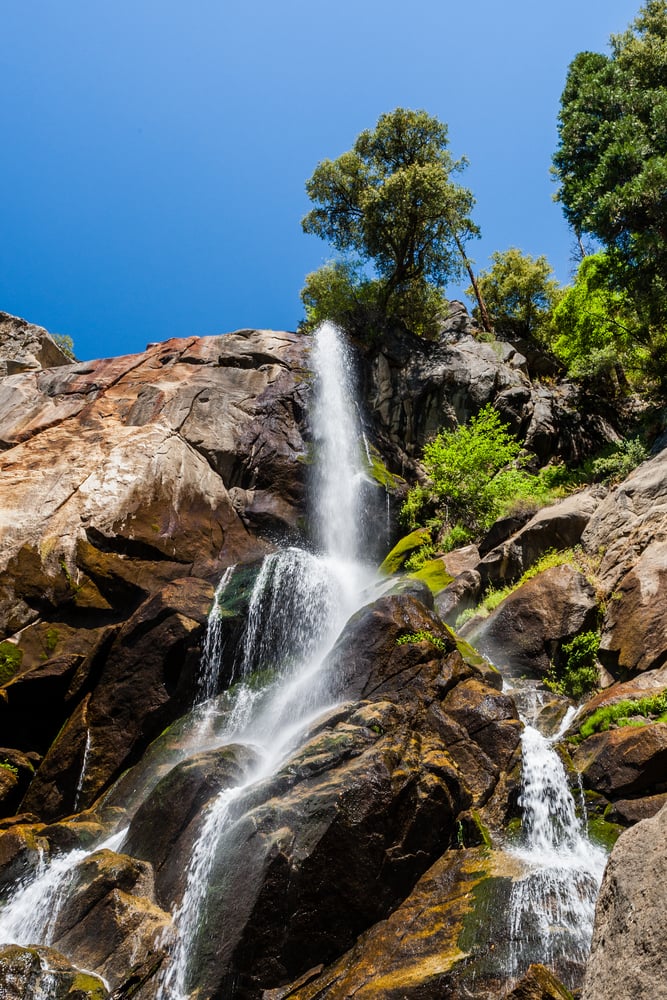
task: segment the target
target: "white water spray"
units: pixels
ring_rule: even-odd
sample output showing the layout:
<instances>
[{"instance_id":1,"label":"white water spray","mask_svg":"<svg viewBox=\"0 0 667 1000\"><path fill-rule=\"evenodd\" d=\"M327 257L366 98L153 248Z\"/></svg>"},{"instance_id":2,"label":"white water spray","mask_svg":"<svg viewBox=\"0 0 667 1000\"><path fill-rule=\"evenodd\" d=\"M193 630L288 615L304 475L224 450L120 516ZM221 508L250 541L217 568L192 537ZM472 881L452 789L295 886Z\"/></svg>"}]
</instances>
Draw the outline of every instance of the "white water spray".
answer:
<instances>
[{"instance_id":1,"label":"white water spray","mask_svg":"<svg viewBox=\"0 0 667 1000\"><path fill-rule=\"evenodd\" d=\"M361 495L364 473L351 377L351 365L342 338L333 325L323 324L314 336L312 357L316 378L313 428L316 450L315 524L320 552L318 556L294 547L266 558L254 585L242 649L234 707L226 722L222 742L251 742L261 758L244 785L222 791L210 802L187 869L185 893L174 911L170 961L160 984L157 1000L186 1000L197 975L197 938L205 919L204 909L209 878L217 853L234 814L234 806L253 783L277 770L309 723L336 699L335 684L323 668L327 655L346 620L359 606L363 587L370 581L371 571L359 564Z\"/></svg>"},{"instance_id":2,"label":"white water spray","mask_svg":"<svg viewBox=\"0 0 667 1000\"><path fill-rule=\"evenodd\" d=\"M511 962L510 974L516 976L522 973L530 962L536 961L557 967L562 977L567 979L569 970L580 968L587 958L592 934L595 904L606 861L605 851L590 841L583 820L578 817L563 764L553 746L566 724L556 736L549 740L531 726L526 724L522 740L523 758L523 778L520 804L523 810L523 842L511 852L525 865L525 873L513 886L510 908Z\"/></svg>"}]
</instances>

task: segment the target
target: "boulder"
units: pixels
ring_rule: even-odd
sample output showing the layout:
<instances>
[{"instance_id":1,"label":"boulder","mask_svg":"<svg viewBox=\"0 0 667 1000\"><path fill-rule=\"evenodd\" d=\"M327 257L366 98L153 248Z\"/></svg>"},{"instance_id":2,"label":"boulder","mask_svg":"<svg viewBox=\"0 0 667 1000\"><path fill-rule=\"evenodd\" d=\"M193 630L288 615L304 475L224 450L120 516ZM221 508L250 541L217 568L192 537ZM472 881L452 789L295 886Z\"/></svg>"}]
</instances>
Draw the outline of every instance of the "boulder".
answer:
<instances>
[{"instance_id":1,"label":"boulder","mask_svg":"<svg viewBox=\"0 0 667 1000\"><path fill-rule=\"evenodd\" d=\"M526 974L514 988L504 996L504 1000L573 1000L572 994L563 986L547 968L539 964L532 964Z\"/></svg>"},{"instance_id":2,"label":"boulder","mask_svg":"<svg viewBox=\"0 0 667 1000\"><path fill-rule=\"evenodd\" d=\"M521 528L485 555L476 568L480 574L483 587L502 585L516 580L542 556L549 551L571 548L579 543L585 528L600 502L600 488L593 488L579 492L540 510Z\"/></svg>"},{"instance_id":3,"label":"boulder","mask_svg":"<svg viewBox=\"0 0 667 1000\"><path fill-rule=\"evenodd\" d=\"M596 907L595 927L581 1000L635 1000L640 997L664 997L667 975L667 960L664 943L667 932L667 911L664 904L664 887L667 880L667 807L663 807L654 818L645 820L623 833L615 845L607 865Z\"/></svg>"},{"instance_id":4,"label":"boulder","mask_svg":"<svg viewBox=\"0 0 667 1000\"><path fill-rule=\"evenodd\" d=\"M582 574L572 566L564 564L546 570L529 580L503 600L485 619L474 618L463 628L463 633L485 656L513 673L539 677L547 674L553 661L558 659L562 647L579 633L595 628L598 612L595 592Z\"/></svg>"},{"instance_id":5,"label":"boulder","mask_svg":"<svg viewBox=\"0 0 667 1000\"><path fill-rule=\"evenodd\" d=\"M583 742L576 750L573 756L574 767L581 773L585 787L600 793L608 798L618 798L667 790L667 723L657 723L639 726L628 726L594 734Z\"/></svg>"},{"instance_id":6,"label":"boulder","mask_svg":"<svg viewBox=\"0 0 667 1000\"><path fill-rule=\"evenodd\" d=\"M61 818L77 804L79 808L90 804L118 773L135 758L179 711L183 711L194 690L194 677L199 659L201 642L214 591L212 585L190 577L172 583L142 604L117 633L107 654L103 676L90 696L70 718L42 762L24 800L23 807L50 821Z\"/></svg>"},{"instance_id":7,"label":"boulder","mask_svg":"<svg viewBox=\"0 0 667 1000\"><path fill-rule=\"evenodd\" d=\"M152 869L150 865L108 850L103 850L89 856L77 865L64 903L59 910L51 934L51 940L58 949L74 958L82 967L95 969L114 990L126 981L128 973L137 962L137 956L163 957L164 951L163 941L171 923L170 915L155 905Z\"/></svg>"},{"instance_id":8,"label":"boulder","mask_svg":"<svg viewBox=\"0 0 667 1000\"><path fill-rule=\"evenodd\" d=\"M4 312L0 312L0 377L16 374L20 372L67 365L72 363L72 357L64 351L46 330Z\"/></svg>"},{"instance_id":9,"label":"boulder","mask_svg":"<svg viewBox=\"0 0 667 1000\"><path fill-rule=\"evenodd\" d=\"M610 598L603 624L600 657L613 674L652 670L664 665L664 638L667 633L667 609L664 600L659 599L666 585L664 568L667 549L664 539L667 528L667 449L662 441L656 454L637 468L602 502L583 534L582 543L589 553L602 553L599 575L603 587Z\"/></svg>"}]
</instances>

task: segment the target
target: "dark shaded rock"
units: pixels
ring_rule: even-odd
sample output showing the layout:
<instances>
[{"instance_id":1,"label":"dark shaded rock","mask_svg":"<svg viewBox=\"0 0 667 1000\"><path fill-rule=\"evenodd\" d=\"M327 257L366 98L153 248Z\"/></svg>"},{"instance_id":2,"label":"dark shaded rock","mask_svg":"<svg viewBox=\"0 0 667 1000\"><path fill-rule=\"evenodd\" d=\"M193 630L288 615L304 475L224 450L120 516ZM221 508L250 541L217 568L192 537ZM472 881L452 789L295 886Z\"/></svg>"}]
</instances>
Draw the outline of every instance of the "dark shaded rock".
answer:
<instances>
[{"instance_id":1,"label":"dark shaded rock","mask_svg":"<svg viewBox=\"0 0 667 1000\"><path fill-rule=\"evenodd\" d=\"M661 792L667 790L667 723L656 723L637 727L626 727L595 734L584 741L577 749L573 757L574 765L581 773L585 786L608 797L618 798L645 793Z\"/></svg>"},{"instance_id":2,"label":"dark shaded rock","mask_svg":"<svg viewBox=\"0 0 667 1000\"><path fill-rule=\"evenodd\" d=\"M560 550L570 548L578 544L585 528L599 503L599 490L593 489L574 494L555 504L540 510L516 533L486 554L476 568L480 574L483 586L500 585L516 580L544 554L553 549Z\"/></svg>"},{"instance_id":3,"label":"dark shaded rock","mask_svg":"<svg viewBox=\"0 0 667 1000\"><path fill-rule=\"evenodd\" d=\"M187 578L170 584L143 604L128 620L116 636L107 657L103 678L90 697L70 719L44 759L24 800L23 807L51 821L60 818L72 809L80 775L87 732L91 734L85 773L79 795L79 806L89 804L120 771L137 756L171 719L183 709L192 695L194 676L199 658L199 648L213 596L213 588L203 581Z\"/></svg>"},{"instance_id":4,"label":"dark shaded rock","mask_svg":"<svg viewBox=\"0 0 667 1000\"><path fill-rule=\"evenodd\" d=\"M667 802L667 791L658 794L645 796L638 798L619 799L612 803L605 813L605 818L614 823L620 823L626 826L630 826L642 820L651 818L656 815Z\"/></svg>"},{"instance_id":5,"label":"dark shaded rock","mask_svg":"<svg viewBox=\"0 0 667 1000\"><path fill-rule=\"evenodd\" d=\"M354 946L336 961L325 968L313 968L297 982L262 993L263 1000L346 1000L352 996L370 1000L467 1000L471 997L500 997L506 973L502 963L507 960L507 927L505 917L514 869L508 859L496 854L492 860L486 850L468 849L447 852L427 870L401 905L384 920L377 923L358 939Z\"/></svg>"},{"instance_id":6,"label":"dark shaded rock","mask_svg":"<svg viewBox=\"0 0 667 1000\"><path fill-rule=\"evenodd\" d=\"M667 979L667 956L664 945L667 928L667 911L664 904L664 886L667 879L667 808L663 807L654 818L645 820L623 833L613 849L606 869L596 907L595 927L581 1000L631 1000L663 996Z\"/></svg>"},{"instance_id":7,"label":"dark shaded rock","mask_svg":"<svg viewBox=\"0 0 667 1000\"><path fill-rule=\"evenodd\" d=\"M516 533L529 521L534 517L535 511L527 508L519 512L499 518L494 523L478 545L479 557L483 558Z\"/></svg>"},{"instance_id":8,"label":"dark shaded rock","mask_svg":"<svg viewBox=\"0 0 667 1000\"><path fill-rule=\"evenodd\" d=\"M594 628L597 621L597 604L594 590L579 571L566 564L548 569L529 580L511 594L485 619L473 619L462 631L485 656L513 672L533 676L545 676L553 660L557 661L562 647L577 634Z\"/></svg>"},{"instance_id":9,"label":"dark shaded rock","mask_svg":"<svg viewBox=\"0 0 667 1000\"><path fill-rule=\"evenodd\" d=\"M476 607L481 595L481 578L479 573L474 570L469 570L463 572L458 576L445 588L437 594L435 602L436 609L443 620L448 624L454 624L459 614L467 609Z\"/></svg>"},{"instance_id":10,"label":"dark shaded rock","mask_svg":"<svg viewBox=\"0 0 667 1000\"><path fill-rule=\"evenodd\" d=\"M44 848L48 846L45 840L40 837L42 826L38 825L19 823L8 828L0 834L0 888L3 892L19 880L24 880L32 875L38 868Z\"/></svg>"},{"instance_id":11,"label":"dark shaded rock","mask_svg":"<svg viewBox=\"0 0 667 1000\"><path fill-rule=\"evenodd\" d=\"M212 798L225 788L240 784L257 757L251 749L241 746L230 745L198 754L175 767L157 785L133 817L123 849L134 857L150 861L154 869L158 898L166 908L183 890L185 873L182 859L189 857L201 826L202 812Z\"/></svg>"},{"instance_id":12,"label":"dark shaded rock","mask_svg":"<svg viewBox=\"0 0 667 1000\"><path fill-rule=\"evenodd\" d=\"M108 1000L109 994L101 979L91 973L83 972L71 965L67 959L54 949L42 946L20 947L16 945L5 945L0 948L0 994L4 1000L33 1000L48 996L49 1000Z\"/></svg>"}]
</instances>

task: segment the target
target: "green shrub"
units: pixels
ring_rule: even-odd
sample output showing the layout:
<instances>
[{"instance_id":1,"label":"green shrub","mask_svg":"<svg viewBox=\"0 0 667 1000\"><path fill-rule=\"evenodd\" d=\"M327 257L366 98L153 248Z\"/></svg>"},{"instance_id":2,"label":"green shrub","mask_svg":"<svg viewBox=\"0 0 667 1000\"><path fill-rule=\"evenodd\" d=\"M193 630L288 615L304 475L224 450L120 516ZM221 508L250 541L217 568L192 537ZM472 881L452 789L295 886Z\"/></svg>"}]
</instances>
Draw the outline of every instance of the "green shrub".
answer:
<instances>
[{"instance_id":1,"label":"green shrub","mask_svg":"<svg viewBox=\"0 0 667 1000\"><path fill-rule=\"evenodd\" d=\"M427 630L418 630L420 631L405 634L399 637L396 641L396 645L403 645L415 643L425 642L429 643L442 652L446 651L446 642L440 637Z\"/></svg>"},{"instance_id":2,"label":"green shrub","mask_svg":"<svg viewBox=\"0 0 667 1000\"><path fill-rule=\"evenodd\" d=\"M412 526L421 522L432 511L442 525L458 532L460 538L464 532L467 541L478 536L513 502L531 500L539 504L546 502L548 492L538 478L522 470L521 445L513 436L494 408L489 403L467 424L452 430L441 430L435 438L424 446L423 463L428 475L428 483L411 488L402 510L403 519Z\"/></svg>"},{"instance_id":3,"label":"green shrub","mask_svg":"<svg viewBox=\"0 0 667 1000\"><path fill-rule=\"evenodd\" d=\"M15 776L18 776L18 768L12 764L5 758L4 760L0 762L0 768L7 771L11 773Z\"/></svg>"},{"instance_id":4,"label":"green shrub","mask_svg":"<svg viewBox=\"0 0 667 1000\"><path fill-rule=\"evenodd\" d=\"M466 528L459 524L454 524L445 535L439 545L439 550L446 553L469 544L472 540L473 536Z\"/></svg>"},{"instance_id":5,"label":"green shrub","mask_svg":"<svg viewBox=\"0 0 667 1000\"><path fill-rule=\"evenodd\" d=\"M638 716L655 721L662 721L667 714L667 690L662 693L638 699L625 699L609 705L604 706L594 712L580 727L580 736L585 739L597 732L608 731L614 724L620 726L625 725L638 724L639 720L632 718Z\"/></svg>"},{"instance_id":6,"label":"green shrub","mask_svg":"<svg viewBox=\"0 0 667 1000\"><path fill-rule=\"evenodd\" d=\"M556 668L554 664L544 684L556 693L579 699L585 694L597 688L599 683L597 656L600 643L600 636L598 632L588 631L577 636L569 643L563 645L562 651L565 656L565 665L561 668Z\"/></svg>"}]
</instances>

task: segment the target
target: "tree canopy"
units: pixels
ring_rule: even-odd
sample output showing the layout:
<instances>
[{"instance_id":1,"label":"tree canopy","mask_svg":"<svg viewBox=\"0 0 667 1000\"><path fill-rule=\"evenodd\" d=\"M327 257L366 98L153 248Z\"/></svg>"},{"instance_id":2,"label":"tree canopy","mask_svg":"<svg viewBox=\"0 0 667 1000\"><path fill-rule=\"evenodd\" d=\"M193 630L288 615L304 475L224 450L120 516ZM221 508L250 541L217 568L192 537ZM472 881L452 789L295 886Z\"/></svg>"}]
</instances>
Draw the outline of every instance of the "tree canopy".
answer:
<instances>
[{"instance_id":1,"label":"tree canopy","mask_svg":"<svg viewBox=\"0 0 667 1000\"><path fill-rule=\"evenodd\" d=\"M420 333L428 334L438 310L443 304L440 292L447 280L460 275L465 264L465 243L479 232L470 215L474 201L471 192L451 179L467 165L464 159L454 160L448 149L448 127L425 112L399 108L381 116L374 130L365 130L358 136L352 149L334 160L325 160L319 164L305 187L315 206L302 221L304 231L326 239L344 258L325 267L329 270L309 275L302 297L312 317L322 304L322 294L348 306L342 310L354 326L354 305L374 323L399 318Z\"/></svg>"},{"instance_id":2,"label":"tree canopy","mask_svg":"<svg viewBox=\"0 0 667 1000\"><path fill-rule=\"evenodd\" d=\"M514 247L502 252L495 252L491 255L492 267L480 273L477 282L495 331L501 336L543 339L542 333L561 294L560 287L545 256L535 258ZM468 288L466 293L474 302L476 298L473 288Z\"/></svg>"},{"instance_id":3,"label":"tree canopy","mask_svg":"<svg viewBox=\"0 0 667 1000\"><path fill-rule=\"evenodd\" d=\"M560 183L557 197L576 234L593 234L607 249L611 275L617 287L629 289L647 324L665 321L667 309L667 9L664 0L646 0L630 29L611 38L611 55L580 52L570 66L562 97L559 118L559 146L554 158L555 172Z\"/></svg>"}]
</instances>

